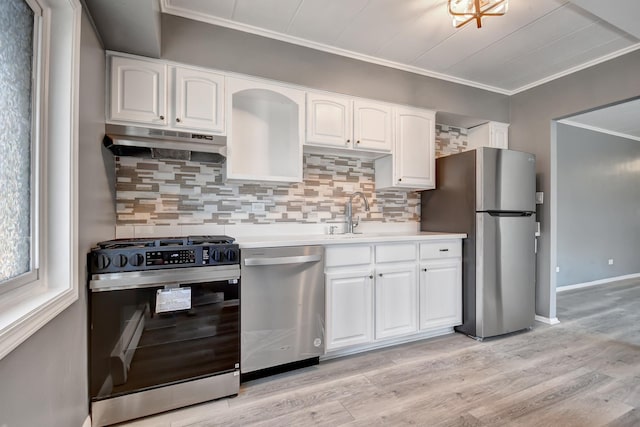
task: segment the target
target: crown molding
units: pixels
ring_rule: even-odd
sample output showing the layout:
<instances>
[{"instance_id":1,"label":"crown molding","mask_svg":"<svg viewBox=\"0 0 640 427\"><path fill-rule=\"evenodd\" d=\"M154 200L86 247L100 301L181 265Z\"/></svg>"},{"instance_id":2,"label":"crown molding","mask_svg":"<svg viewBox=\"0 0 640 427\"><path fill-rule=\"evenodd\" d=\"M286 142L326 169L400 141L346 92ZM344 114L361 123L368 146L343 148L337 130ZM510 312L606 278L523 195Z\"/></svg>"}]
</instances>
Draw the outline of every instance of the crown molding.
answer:
<instances>
[{"instance_id":1,"label":"crown molding","mask_svg":"<svg viewBox=\"0 0 640 427\"><path fill-rule=\"evenodd\" d=\"M640 141L640 137L601 128L573 121L569 119L558 120L558 123L564 124L600 133L602 133L635 141Z\"/></svg>"}]
</instances>

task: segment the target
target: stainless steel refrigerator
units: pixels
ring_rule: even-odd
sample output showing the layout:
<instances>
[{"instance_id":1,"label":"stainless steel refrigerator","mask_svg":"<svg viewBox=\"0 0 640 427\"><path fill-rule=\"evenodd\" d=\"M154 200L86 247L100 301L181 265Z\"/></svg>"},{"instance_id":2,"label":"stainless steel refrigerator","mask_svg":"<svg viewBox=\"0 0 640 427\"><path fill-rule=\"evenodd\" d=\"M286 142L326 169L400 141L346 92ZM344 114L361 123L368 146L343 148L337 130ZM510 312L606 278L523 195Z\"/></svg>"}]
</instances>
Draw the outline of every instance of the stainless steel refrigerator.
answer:
<instances>
[{"instance_id":1,"label":"stainless steel refrigerator","mask_svg":"<svg viewBox=\"0 0 640 427\"><path fill-rule=\"evenodd\" d=\"M436 159L436 189L421 192L421 230L426 231L464 232L469 236L463 242L463 324L455 330L480 339L504 334L532 327L535 315L535 156L528 153L511 150L484 147Z\"/></svg>"}]
</instances>

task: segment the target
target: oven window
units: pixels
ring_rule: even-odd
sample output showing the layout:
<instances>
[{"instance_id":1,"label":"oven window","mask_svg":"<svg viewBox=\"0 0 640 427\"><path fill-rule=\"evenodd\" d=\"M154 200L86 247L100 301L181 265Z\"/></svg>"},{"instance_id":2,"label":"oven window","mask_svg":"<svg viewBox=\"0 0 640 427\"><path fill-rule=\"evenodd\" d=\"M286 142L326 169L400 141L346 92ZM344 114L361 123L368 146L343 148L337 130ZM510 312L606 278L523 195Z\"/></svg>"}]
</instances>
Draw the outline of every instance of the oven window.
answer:
<instances>
[{"instance_id":1,"label":"oven window","mask_svg":"<svg viewBox=\"0 0 640 427\"><path fill-rule=\"evenodd\" d=\"M99 292L92 292L90 298L91 326L90 340L91 352L91 398L98 400L187 380L233 371L239 363L239 316L238 285L225 282L185 285L173 290L160 287Z\"/></svg>"}]
</instances>

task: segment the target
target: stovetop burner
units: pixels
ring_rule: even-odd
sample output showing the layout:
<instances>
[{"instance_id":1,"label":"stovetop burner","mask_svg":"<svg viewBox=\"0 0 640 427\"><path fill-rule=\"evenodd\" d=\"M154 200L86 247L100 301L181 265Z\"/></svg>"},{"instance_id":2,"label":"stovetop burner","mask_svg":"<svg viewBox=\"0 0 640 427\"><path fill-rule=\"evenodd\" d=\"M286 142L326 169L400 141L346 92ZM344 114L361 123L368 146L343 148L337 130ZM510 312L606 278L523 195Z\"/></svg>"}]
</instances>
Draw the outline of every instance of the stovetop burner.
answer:
<instances>
[{"instance_id":1,"label":"stovetop burner","mask_svg":"<svg viewBox=\"0 0 640 427\"><path fill-rule=\"evenodd\" d=\"M135 248L157 247L176 246L203 245L207 244L211 245L224 244L229 244L233 243L235 239L228 236L220 235L214 235L210 236L198 236L176 237L150 238L115 239L98 243L97 246L102 249Z\"/></svg>"},{"instance_id":2,"label":"stovetop burner","mask_svg":"<svg viewBox=\"0 0 640 427\"><path fill-rule=\"evenodd\" d=\"M235 239L225 235L198 236L128 239L117 239L101 242L90 252L90 269L92 274L112 273L190 267L205 267L239 264L239 246L234 243Z\"/></svg>"}]
</instances>

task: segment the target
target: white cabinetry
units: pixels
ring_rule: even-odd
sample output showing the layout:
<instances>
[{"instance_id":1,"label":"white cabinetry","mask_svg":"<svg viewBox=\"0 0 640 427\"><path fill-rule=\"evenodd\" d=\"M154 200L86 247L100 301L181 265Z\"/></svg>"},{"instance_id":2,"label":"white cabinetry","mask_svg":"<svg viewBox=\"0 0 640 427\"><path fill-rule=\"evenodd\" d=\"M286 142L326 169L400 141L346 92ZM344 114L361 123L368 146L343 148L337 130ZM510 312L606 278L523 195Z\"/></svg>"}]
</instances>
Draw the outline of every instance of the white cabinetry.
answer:
<instances>
[{"instance_id":1,"label":"white cabinetry","mask_svg":"<svg viewBox=\"0 0 640 427\"><path fill-rule=\"evenodd\" d=\"M108 121L112 123L126 123L177 130L190 130L208 133L223 134L225 130L224 121L224 75L187 67L169 66L161 62L128 57L110 56L110 102Z\"/></svg>"},{"instance_id":2,"label":"white cabinetry","mask_svg":"<svg viewBox=\"0 0 640 427\"><path fill-rule=\"evenodd\" d=\"M462 320L461 269L461 241L443 241L441 242L425 243L420 245L419 315L421 330L461 325Z\"/></svg>"},{"instance_id":3,"label":"white cabinetry","mask_svg":"<svg viewBox=\"0 0 640 427\"><path fill-rule=\"evenodd\" d=\"M114 56L111 60L110 83L110 96L109 121L118 121L165 126L167 124L166 103L166 80L167 68L165 64L154 62Z\"/></svg>"},{"instance_id":4,"label":"white cabinetry","mask_svg":"<svg viewBox=\"0 0 640 427\"><path fill-rule=\"evenodd\" d=\"M375 245L375 336L376 340L384 339L412 333L417 330L417 276L416 272L417 250L416 242L406 243L381 244Z\"/></svg>"},{"instance_id":5,"label":"white cabinetry","mask_svg":"<svg viewBox=\"0 0 640 427\"><path fill-rule=\"evenodd\" d=\"M372 245L343 245L327 246L325 253L326 304L326 350L331 354L360 351L447 333L453 326L461 324L462 303L461 290L461 239L449 239L426 243L413 241L407 242L379 243Z\"/></svg>"},{"instance_id":6,"label":"white cabinetry","mask_svg":"<svg viewBox=\"0 0 640 427\"><path fill-rule=\"evenodd\" d=\"M508 123L493 122L490 122L468 129L468 149L473 149L481 147L508 148Z\"/></svg>"},{"instance_id":7,"label":"white cabinetry","mask_svg":"<svg viewBox=\"0 0 640 427\"><path fill-rule=\"evenodd\" d=\"M343 245L326 248L325 255L326 317L326 335L325 339L327 351L333 350L356 345L370 343L373 339L373 272L371 247L367 245Z\"/></svg>"},{"instance_id":8,"label":"white cabinetry","mask_svg":"<svg viewBox=\"0 0 640 427\"><path fill-rule=\"evenodd\" d=\"M171 67L173 73L172 77L173 96L172 123L175 128L198 129L218 133L224 132L224 76L210 72L180 67Z\"/></svg>"},{"instance_id":9,"label":"white cabinetry","mask_svg":"<svg viewBox=\"0 0 640 427\"><path fill-rule=\"evenodd\" d=\"M375 184L377 190L384 189L435 189L435 112L407 107L394 107L395 127L395 138L393 155L375 160Z\"/></svg>"},{"instance_id":10,"label":"white cabinetry","mask_svg":"<svg viewBox=\"0 0 640 427\"><path fill-rule=\"evenodd\" d=\"M332 350L348 346L372 342L373 336L372 307L373 287L372 272L366 269L352 269L351 271L337 272L327 272L326 277L326 302L328 307L326 321L326 350Z\"/></svg>"},{"instance_id":11,"label":"white cabinetry","mask_svg":"<svg viewBox=\"0 0 640 427\"><path fill-rule=\"evenodd\" d=\"M366 152L389 153L392 149L392 121L391 106L386 104L371 101L347 98L308 92L307 97L307 120L306 145L315 146L331 147L356 152Z\"/></svg>"},{"instance_id":12,"label":"white cabinetry","mask_svg":"<svg viewBox=\"0 0 640 427\"><path fill-rule=\"evenodd\" d=\"M234 180L289 182L302 182L302 146L304 134L304 92L296 89L267 83L262 81L233 78L226 78L228 120L227 143L228 148L226 174L227 179Z\"/></svg>"}]
</instances>

